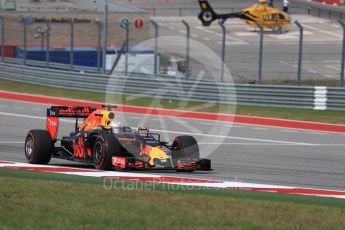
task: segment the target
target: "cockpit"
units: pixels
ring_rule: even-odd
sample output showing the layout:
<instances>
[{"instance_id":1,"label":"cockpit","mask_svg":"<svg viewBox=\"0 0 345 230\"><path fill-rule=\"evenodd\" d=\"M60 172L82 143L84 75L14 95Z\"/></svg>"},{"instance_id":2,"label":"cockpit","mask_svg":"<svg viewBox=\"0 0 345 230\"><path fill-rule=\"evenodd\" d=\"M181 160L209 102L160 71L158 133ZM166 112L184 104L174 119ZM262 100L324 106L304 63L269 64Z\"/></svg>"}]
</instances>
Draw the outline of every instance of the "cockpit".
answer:
<instances>
[{"instance_id":1,"label":"cockpit","mask_svg":"<svg viewBox=\"0 0 345 230\"><path fill-rule=\"evenodd\" d=\"M112 124L112 132L117 134L126 133L133 133L133 132L132 128L128 126L124 126L121 122L115 121Z\"/></svg>"}]
</instances>

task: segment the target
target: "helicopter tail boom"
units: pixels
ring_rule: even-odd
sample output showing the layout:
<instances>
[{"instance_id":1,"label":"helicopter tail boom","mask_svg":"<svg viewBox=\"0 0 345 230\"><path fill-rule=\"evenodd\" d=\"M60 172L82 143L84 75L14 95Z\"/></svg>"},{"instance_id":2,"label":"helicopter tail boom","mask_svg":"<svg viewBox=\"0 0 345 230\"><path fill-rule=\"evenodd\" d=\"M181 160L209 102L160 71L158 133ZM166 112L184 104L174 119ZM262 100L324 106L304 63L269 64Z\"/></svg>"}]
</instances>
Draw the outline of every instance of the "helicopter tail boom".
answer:
<instances>
[{"instance_id":1,"label":"helicopter tail boom","mask_svg":"<svg viewBox=\"0 0 345 230\"><path fill-rule=\"evenodd\" d=\"M229 18L241 18L242 16L242 12L226 14L217 14L213 9L207 0L199 0L199 3L201 11L198 16L198 17L201 21L203 25L204 26L208 26L214 21L218 19L223 23Z\"/></svg>"}]
</instances>

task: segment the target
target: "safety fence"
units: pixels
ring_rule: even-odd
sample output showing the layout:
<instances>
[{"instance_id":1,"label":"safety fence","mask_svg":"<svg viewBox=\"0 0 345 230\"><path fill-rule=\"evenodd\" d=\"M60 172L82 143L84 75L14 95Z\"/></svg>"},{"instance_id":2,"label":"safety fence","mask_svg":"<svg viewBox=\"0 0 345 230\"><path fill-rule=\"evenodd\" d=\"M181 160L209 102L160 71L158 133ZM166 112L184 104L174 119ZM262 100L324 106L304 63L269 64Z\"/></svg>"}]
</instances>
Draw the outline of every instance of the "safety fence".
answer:
<instances>
[{"instance_id":1,"label":"safety fence","mask_svg":"<svg viewBox=\"0 0 345 230\"><path fill-rule=\"evenodd\" d=\"M319 81L323 81L330 85L345 86L345 41L344 37L345 27L344 18L342 12L325 11L326 9L308 7L302 5L296 6L290 5L293 16L309 14L315 16L330 15L332 20L325 20L317 21L313 18L292 22L287 33L283 34L272 33L261 28L257 32L247 31L248 27L242 22L218 25L214 22L213 27L202 27L200 22L195 18L200 9L196 6L192 8L152 8L146 9L158 17L149 20L149 16L143 21L145 30L133 29L133 21L129 31L121 27L119 22L110 20L108 26L101 20L91 20L89 24L69 22L61 23L47 20L43 22L31 24L30 16L24 17L14 16L10 18L0 17L0 46L1 62L18 63L43 67L89 72L108 73L107 63L111 66L114 57L120 53L119 48L125 40L127 49L120 61L117 70L127 71L131 63L145 63L148 70L156 74L167 74L170 68L178 75L183 75L187 79L191 77L197 77L202 67L206 69L227 67L231 73L234 83L244 83L256 81L257 84L283 84L287 81L302 85L314 84ZM220 59L219 63L200 66L199 60L192 57L193 41L204 42ZM176 35L183 39L183 46L177 55L165 51L162 37ZM108 49L106 49L102 27L112 29L109 33ZM168 16L167 10L176 16L194 15L188 18L172 17L162 21L159 16ZM230 82L226 75L221 71L216 80ZM156 41L146 47L140 47L139 44L148 40ZM236 12L242 8L217 9L227 12ZM17 43L11 42L15 38ZM336 19L341 21L331 21ZM133 49L138 46L137 50Z\"/></svg>"},{"instance_id":2,"label":"safety fence","mask_svg":"<svg viewBox=\"0 0 345 230\"><path fill-rule=\"evenodd\" d=\"M345 18L345 14L344 10L338 7L335 7L331 5L310 5L308 0L307 2L301 2L297 4L290 4L289 9L295 14L306 14L318 17L326 18L332 20L341 20ZM177 16L181 17L186 16L196 15L199 13L199 9L197 7L187 6L182 7L143 7L143 9L150 13L153 16ZM243 10L243 8L237 7L222 7L223 12L232 12L230 13L237 12ZM275 7L281 7L281 4Z\"/></svg>"},{"instance_id":3,"label":"safety fence","mask_svg":"<svg viewBox=\"0 0 345 230\"><path fill-rule=\"evenodd\" d=\"M250 105L274 107L299 108L322 110L345 110L345 93L344 89L338 88L316 87L272 86L262 85L232 84L208 81L192 81L174 77L135 74L127 76L116 74L110 75L81 73L59 70L52 70L26 66L11 64L0 64L0 79L55 87L74 90L80 90L121 95L129 95L139 97L149 97L157 99L172 99L176 100L226 104Z\"/></svg>"}]
</instances>

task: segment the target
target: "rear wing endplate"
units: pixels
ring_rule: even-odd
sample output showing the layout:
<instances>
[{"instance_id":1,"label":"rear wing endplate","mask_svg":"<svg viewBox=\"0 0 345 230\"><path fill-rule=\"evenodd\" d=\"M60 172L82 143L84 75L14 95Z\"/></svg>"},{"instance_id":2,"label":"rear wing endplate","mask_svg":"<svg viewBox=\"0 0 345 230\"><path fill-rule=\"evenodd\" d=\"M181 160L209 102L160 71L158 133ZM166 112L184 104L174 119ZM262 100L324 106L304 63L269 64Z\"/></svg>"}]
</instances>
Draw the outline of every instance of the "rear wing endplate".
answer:
<instances>
[{"instance_id":1,"label":"rear wing endplate","mask_svg":"<svg viewBox=\"0 0 345 230\"><path fill-rule=\"evenodd\" d=\"M52 107L47 109L46 126L47 131L49 132L52 140L55 141L57 137L59 124L59 119L60 117L67 118L74 118L76 119L75 128L76 133L78 129L78 118L86 118L92 113L97 110L95 107L91 107L71 106L50 106Z\"/></svg>"}]
</instances>

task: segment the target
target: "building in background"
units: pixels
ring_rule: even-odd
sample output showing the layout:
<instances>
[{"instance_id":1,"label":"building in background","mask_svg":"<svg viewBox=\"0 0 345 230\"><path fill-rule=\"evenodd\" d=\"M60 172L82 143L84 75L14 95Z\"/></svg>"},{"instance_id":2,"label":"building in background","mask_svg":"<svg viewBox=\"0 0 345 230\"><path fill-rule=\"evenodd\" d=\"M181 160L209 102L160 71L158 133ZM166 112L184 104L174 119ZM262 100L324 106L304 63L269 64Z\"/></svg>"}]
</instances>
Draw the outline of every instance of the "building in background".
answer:
<instances>
[{"instance_id":1,"label":"building in background","mask_svg":"<svg viewBox=\"0 0 345 230\"><path fill-rule=\"evenodd\" d=\"M47 19L51 20L50 43L52 47L70 45L70 28L69 21L73 20L75 24L75 29L74 33L76 46L83 46L88 45L95 46L98 42L98 32L97 21L103 21L104 15L104 0L99 0L95 3L90 0L58 0L54 1L50 0L23 0L14 2L13 0L2 0L3 9L0 13L0 16L3 16L5 25L5 41L6 45L23 45L23 24L19 19L25 19L27 24L27 42L29 46L40 45L41 41L35 37L35 27L45 28ZM148 27L149 17L148 13L142 10L127 5L110 3L109 6L108 44L117 46L122 43L125 37L125 33L124 29L120 27L120 22L127 18L131 25L129 30L130 42L136 44L141 41L147 39L149 35L149 31ZM136 19L142 19L143 23L142 27L138 29L133 26ZM7 2L11 2L16 6L16 10L5 10L9 3Z\"/></svg>"},{"instance_id":2,"label":"building in background","mask_svg":"<svg viewBox=\"0 0 345 230\"><path fill-rule=\"evenodd\" d=\"M37 47L30 49L43 51L47 44L47 40L49 39L49 47L53 49L60 49L71 46L71 20L74 24L74 45L78 51L78 47L86 47L99 48L99 44L103 47L104 22L104 10L105 0L98 0L96 1L88 0L8 0L1 0L1 8L0 15L3 19L4 25L4 43L6 47L22 47L26 44L27 47ZM149 38L149 15L146 11L124 4L109 2L109 12L108 16L109 20L108 27L108 47L118 47L122 45L125 39L125 29L119 25L124 20L129 22L129 45L133 46ZM47 36L47 21L50 20L49 38ZM142 22L140 27L135 27L135 20ZM27 32L25 33L25 26Z\"/></svg>"}]
</instances>

